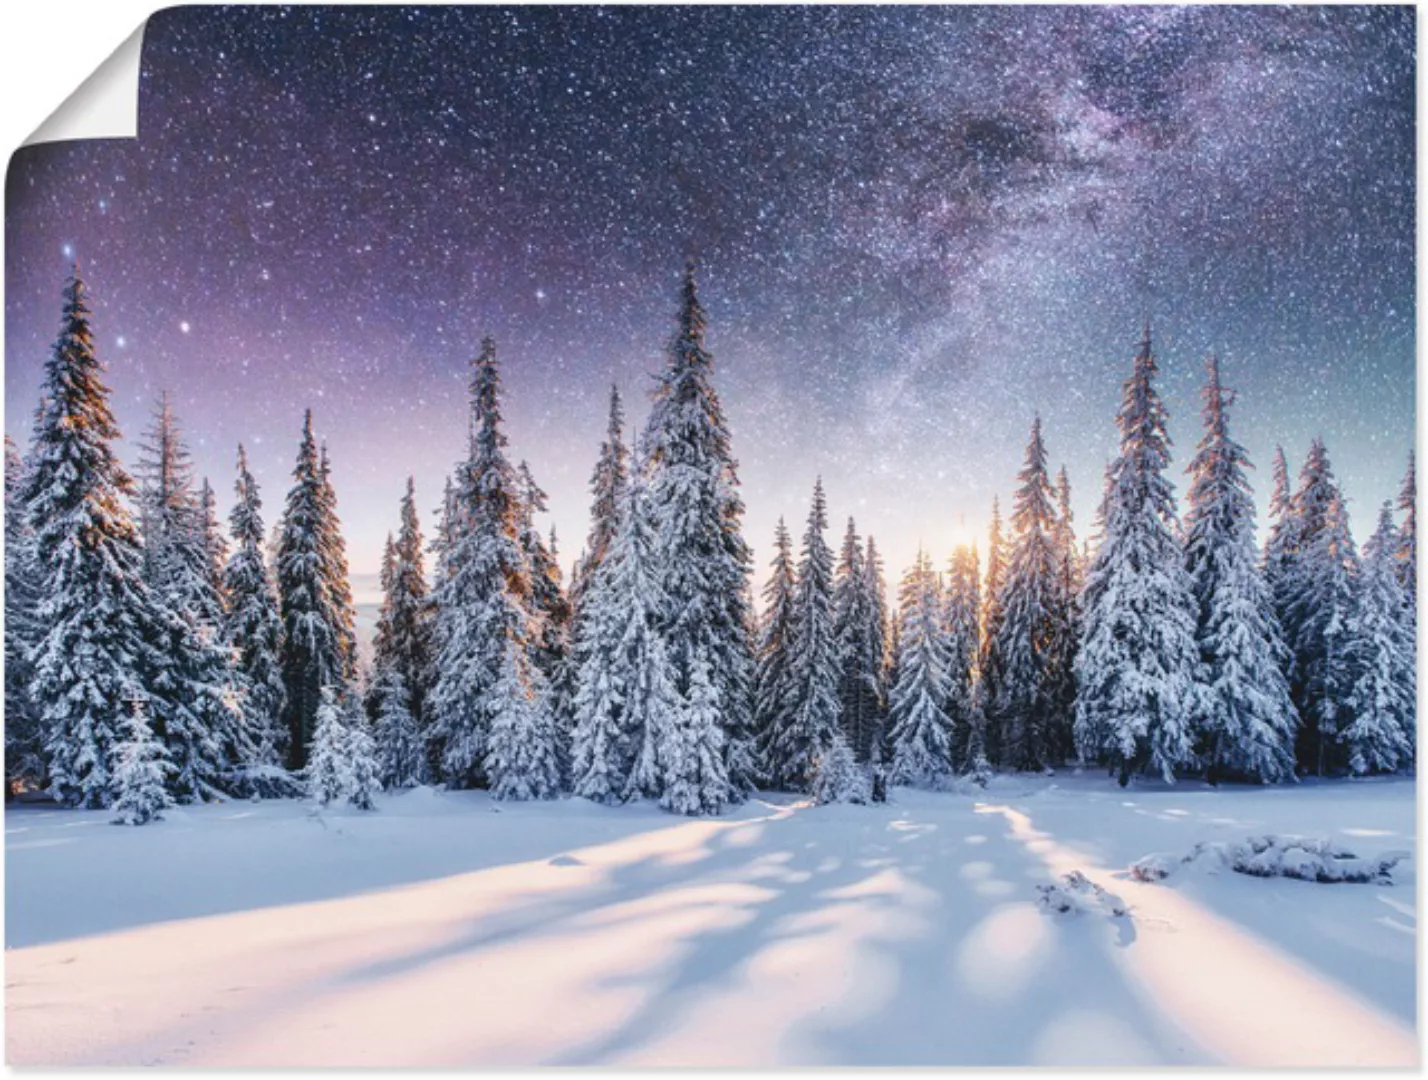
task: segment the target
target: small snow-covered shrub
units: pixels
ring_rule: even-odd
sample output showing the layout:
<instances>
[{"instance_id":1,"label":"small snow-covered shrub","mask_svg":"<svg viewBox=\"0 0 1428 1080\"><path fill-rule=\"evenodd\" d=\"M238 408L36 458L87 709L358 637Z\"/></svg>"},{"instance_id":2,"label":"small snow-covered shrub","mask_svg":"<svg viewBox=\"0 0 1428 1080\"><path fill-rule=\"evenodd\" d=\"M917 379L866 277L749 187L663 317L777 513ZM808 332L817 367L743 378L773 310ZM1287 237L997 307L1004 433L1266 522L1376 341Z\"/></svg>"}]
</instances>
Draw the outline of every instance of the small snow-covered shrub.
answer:
<instances>
[{"instance_id":1,"label":"small snow-covered shrub","mask_svg":"<svg viewBox=\"0 0 1428 1080\"><path fill-rule=\"evenodd\" d=\"M173 802L165 787L167 777L175 771L168 751L153 733L142 703L135 701L122 729L123 737L116 750L117 761L112 778L115 814L114 824L141 825L162 817L162 811L171 807Z\"/></svg>"},{"instance_id":2,"label":"small snow-covered shrub","mask_svg":"<svg viewBox=\"0 0 1428 1080\"><path fill-rule=\"evenodd\" d=\"M1143 882L1153 882L1165 879L1186 860L1168 853L1152 853L1141 858L1130 866L1129 874L1132 879Z\"/></svg>"},{"instance_id":3,"label":"small snow-covered shrub","mask_svg":"<svg viewBox=\"0 0 1428 1080\"><path fill-rule=\"evenodd\" d=\"M1388 852L1376 857L1361 858L1352 851L1325 838L1282 837L1267 835L1248 839L1231 853L1230 866L1237 872L1252 876L1265 877L1281 876L1323 883L1391 883L1390 871L1400 862L1408 858L1410 853L1400 851Z\"/></svg>"},{"instance_id":4,"label":"small snow-covered shrub","mask_svg":"<svg viewBox=\"0 0 1428 1080\"><path fill-rule=\"evenodd\" d=\"M1128 915L1128 908L1121 899L1108 892L1101 886L1091 881L1080 871L1073 870L1055 883L1037 886L1039 907L1045 912L1057 914L1068 914L1088 911L1107 914L1113 917L1120 917Z\"/></svg>"},{"instance_id":5,"label":"small snow-covered shrub","mask_svg":"<svg viewBox=\"0 0 1428 1080\"><path fill-rule=\"evenodd\" d=\"M1196 863L1208 857L1220 866L1227 866L1235 872L1255 877L1285 877L1322 883L1367 883L1392 884L1391 871L1400 862L1410 858L1409 852L1395 851L1365 858L1327 838L1265 835L1250 837L1243 841L1203 841L1196 844L1183 858L1164 853L1149 854L1130 866L1129 875L1137 881L1151 882L1163 880L1181 866Z\"/></svg>"},{"instance_id":6,"label":"small snow-covered shrub","mask_svg":"<svg viewBox=\"0 0 1428 1080\"><path fill-rule=\"evenodd\" d=\"M850 747L841 732L835 735L832 745L820 755L817 762L813 795L818 806L833 803L867 804L871 796L869 776L854 760Z\"/></svg>"},{"instance_id":7,"label":"small snow-covered shrub","mask_svg":"<svg viewBox=\"0 0 1428 1080\"><path fill-rule=\"evenodd\" d=\"M236 797L256 800L301 797L304 793L304 786L300 779L279 764L259 761L242 765L230 771L227 777L230 789Z\"/></svg>"}]
</instances>

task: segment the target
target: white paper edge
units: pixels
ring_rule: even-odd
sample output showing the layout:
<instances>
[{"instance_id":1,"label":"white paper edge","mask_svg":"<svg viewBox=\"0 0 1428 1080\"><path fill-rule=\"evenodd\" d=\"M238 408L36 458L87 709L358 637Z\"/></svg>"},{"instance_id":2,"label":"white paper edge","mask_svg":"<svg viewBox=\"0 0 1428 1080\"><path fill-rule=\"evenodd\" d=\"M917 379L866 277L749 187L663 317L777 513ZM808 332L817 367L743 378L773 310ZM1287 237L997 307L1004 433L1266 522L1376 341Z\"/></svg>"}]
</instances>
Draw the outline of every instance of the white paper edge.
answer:
<instances>
[{"instance_id":1,"label":"white paper edge","mask_svg":"<svg viewBox=\"0 0 1428 1080\"><path fill-rule=\"evenodd\" d=\"M137 138L139 77L141 52L146 20L24 141L23 146L55 141L106 138Z\"/></svg>"}]
</instances>

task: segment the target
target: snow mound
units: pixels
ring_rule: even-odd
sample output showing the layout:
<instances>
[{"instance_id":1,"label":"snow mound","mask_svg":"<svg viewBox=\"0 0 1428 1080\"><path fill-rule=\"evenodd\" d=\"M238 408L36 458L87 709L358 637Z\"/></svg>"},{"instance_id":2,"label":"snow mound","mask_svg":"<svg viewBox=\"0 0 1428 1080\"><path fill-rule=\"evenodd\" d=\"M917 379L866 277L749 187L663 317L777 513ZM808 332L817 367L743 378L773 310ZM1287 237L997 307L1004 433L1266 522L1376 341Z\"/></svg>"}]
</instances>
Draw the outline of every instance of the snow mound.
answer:
<instances>
[{"instance_id":1,"label":"snow mound","mask_svg":"<svg viewBox=\"0 0 1428 1080\"><path fill-rule=\"evenodd\" d=\"M1267 835L1249 838L1232 853L1231 868L1243 874L1262 877L1280 876L1324 883L1346 882L1392 884L1391 870L1400 862L1411 857L1408 851L1393 851L1370 857L1360 857L1350 850L1326 838L1317 839L1291 836L1281 837Z\"/></svg>"},{"instance_id":2,"label":"snow mound","mask_svg":"<svg viewBox=\"0 0 1428 1080\"><path fill-rule=\"evenodd\" d=\"M1362 883L1393 884L1391 872L1397 864L1412 857L1408 851L1392 851L1365 858L1331 839L1272 835L1251 836L1242 842L1202 841L1181 858L1163 852L1145 856L1130 866L1128 875L1136 881L1151 882L1163 880L1182 866L1209 861L1217 866L1227 866L1235 872L1256 877L1285 877L1322 883Z\"/></svg>"},{"instance_id":3,"label":"snow mound","mask_svg":"<svg viewBox=\"0 0 1428 1080\"><path fill-rule=\"evenodd\" d=\"M1055 883L1037 886L1039 907L1045 912L1053 914L1072 914L1084 912L1107 914L1113 917L1122 917L1128 915L1128 907L1120 898L1108 892L1101 886L1091 881L1080 871L1073 870Z\"/></svg>"}]
</instances>

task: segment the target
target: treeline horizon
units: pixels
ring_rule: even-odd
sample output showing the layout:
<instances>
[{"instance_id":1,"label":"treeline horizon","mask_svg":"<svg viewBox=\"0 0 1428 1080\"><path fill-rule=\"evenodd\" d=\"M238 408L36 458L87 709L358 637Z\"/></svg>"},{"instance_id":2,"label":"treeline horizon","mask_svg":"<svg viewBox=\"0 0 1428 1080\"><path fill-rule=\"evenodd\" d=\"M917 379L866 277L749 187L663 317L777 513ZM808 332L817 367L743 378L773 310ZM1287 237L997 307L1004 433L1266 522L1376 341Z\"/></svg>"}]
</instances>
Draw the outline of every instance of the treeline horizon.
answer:
<instances>
[{"instance_id":1,"label":"treeline horizon","mask_svg":"<svg viewBox=\"0 0 1428 1080\"><path fill-rule=\"evenodd\" d=\"M984 562L977 543L957 546L944 570L921 550L890 601L876 542L850 516L835 560L821 480L816 484L798 559L781 518L759 609L731 436L717 392L692 265L685 273L678 323L644 428L628 441L617 388L593 474L590 529L567 586L553 544L534 524L547 502L529 467L507 454L495 343L487 338L473 366L468 454L448 476L432 543L424 542L410 478L379 574L383 595L369 671L359 666L350 579L327 451L306 415L291 489L271 534L242 448L226 535L207 478L199 482L166 395L142 444L137 489L110 448L118 437L77 269L66 286L64 314L26 456L6 437L7 778L71 805L147 807L140 820L174 800L308 793L369 806L375 788L435 781L521 799L572 793L609 802L647 796L680 813L716 812L768 783L831 801L865 801L889 783L944 788L958 778L1096 762L1125 782L1137 773L1275 782L1299 775L1393 771L1413 762L1416 541L1412 455L1394 519L1387 503L1361 556L1322 440L1315 439L1295 487L1279 449L1262 550L1243 448L1229 436L1230 393L1208 359L1203 421L1183 517L1168 479L1169 443L1148 324L1116 418L1122 440L1090 535L1078 542L1066 469L1051 478L1039 417L1033 422L1009 522L994 499Z\"/></svg>"}]
</instances>

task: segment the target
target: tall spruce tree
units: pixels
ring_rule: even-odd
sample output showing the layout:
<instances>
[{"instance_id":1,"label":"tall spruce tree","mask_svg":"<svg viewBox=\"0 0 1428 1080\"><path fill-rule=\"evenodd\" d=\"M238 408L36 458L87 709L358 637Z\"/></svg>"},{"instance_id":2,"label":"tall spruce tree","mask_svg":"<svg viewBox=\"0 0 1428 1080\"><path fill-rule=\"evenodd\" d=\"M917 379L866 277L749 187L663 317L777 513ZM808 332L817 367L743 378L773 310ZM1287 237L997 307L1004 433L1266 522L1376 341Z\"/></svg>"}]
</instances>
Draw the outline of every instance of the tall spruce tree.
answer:
<instances>
[{"instance_id":1,"label":"tall spruce tree","mask_svg":"<svg viewBox=\"0 0 1428 1080\"><path fill-rule=\"evenodd\" d=\"M532 698L548 691L531 669L530 576L520 541L521 499L516 472L507 457L500 405L500 376L494 341L487 337L474 364L471 385L472 429L469 460L460 468L448 527L451 531L442 579L435 594L435 682L428 700L434 730L443 745L442 773L450 785L468 787L485 780L512 798L544 788L544 777L516 775L523 768L543 769L547 750L554 760L558 747L515 747L511 739L556 737L555 725L545 726L549 706ZM502 725L500 746L491 742L498 722Z\"/></svg>"},{"instance_id":2,"label":"tall spruce tree","mask_svg":"<svg viewBox=\"0 0 1428 1080\"><path fill-rule=\"evenodd\" d=\"M841 667L832 609L833 560L824 536L827 525L826 500L820 479L816 482L796 576L789 654L790 702L785 724L772 730L769 738L771 779L775 785L791 790L811 792L819 759L831 747L839 726L839 684Z\"/></svg>"},{"instance_id":3,"label":"tall spruce tree","mask_svg":"<svg viewBox=\"0 0 1428 1080\"><path fill-rule=\"evenodd\" d=\"M38 635L39 576L34 557L34 534L28 521L23 500L24 465L12 438L5 436L4 482L5 578L4 608L5 612L5 768L7 800L17 785L40 787L44 781L43 733L38 714L28 693L34 672L29 657Z\"/></svg>"},{"instance_id":4,"label":"tall spruce tree","mask_svg":"<svg viewBox=\"0 0 1428 1080\"><path fill-rule=\"evenodd\" d=\"M969 766L978 753L986 753L980 746L976 729L980 719L977 709L975 679L979 642L978 631L980 607L980 566L975 546L959 545L955 550L948 567L945 597L945 624L949 695L944 707L953 724L954 742L954 764L960 756Z\"/></svg>"},{"instance_id":5,"label":"tall spruce tree","mask_svg":"<svg viewBox=\"0 0 1428 1080\"><path fill-rule=\"evenodd\" d=\"M1196 609L1179 544L1172 486L1164 474L1170 463L1170 440L1166 430L1166 411L1153 384L1157 368L1148 324L1117 412L1121 452L1111 467L1102 510L1101 542L1086 579L1081 643L1075 666L1078 686L1075 737L1082 754L1107 760L1124 786L1134 771L1152 772L1173 783L1176 771L1195 766L1194 721L1200 702L1201 667L1195 637Z\"/></svg>"},{"instance_id":6,"label":"tall spruce tree","mask_svg":"<svg viewBox=\"0 0 1428 1080\"><path fill-rule=\"evenodd\" d=\"M225 621L228 600L224 580L224 570L229 554L228 544L219 521L215 491L205 476L201 481L199 493L199 507L205 576L207 580L207 595L216 602L216 609L209 613L209 619L213 625L221 627Z\"/></svg>"},{"instance_id":7,"label":"tall spruce tree","mask_svg":"<svg viewBox=\"0 0 1428 1080\"><path fill-rule=\"evenodd\" d=\"M432 588L434 592L446 576L447 559L454 542L455 533L456 505L456 488L452 477L449 473L444 480L442 501L437 514L435 533L430 543L430 550L434 557ZM462 467L458 466L458 474Z\"/></svg>"},{"instance_id":8,"label":"tall spruce tree","mask_svg":"<svg viewBox=\"0 0 1428 1080\"><path fill-rule=\"evenodd\" d=\"M630 481L629 452L624 441L624 414L622 400L617 386L611 386L606 435L600 446L596 464L589 485L592 496L590 529L585 549L572 574L569 595L573 620L578 622L581 598L589 577L603 561L617 531L626 488Z\"/></svg>"},{"instance_id":9,"label":"tall spruce tree","mask_svg":"<svg viewBox=\"0 0 1428 1080\"><path fill-rule=\"evenodd\" d=\"M222 587L212 546L222 547L220 539L209 536L209 513L213 509L211 490L205 505L202 489L196 488L193 463L177 419L166 392L154 411L152 425L142 442L138 473L140 481L139 499L146 581L152 593L167 606L193 624L212 630L223 621Z\"/></svg>"},{"instance_id":10,"label":"tall spruce tree","mask_svg":"<svg viewBox=\"0 0 1428 1080\"><path fill-rule=\"evenodd\" d=\"M1068 634L1061 597L1056 539L1057 526L1039 415L1033 424L1015 498L1012 522L1013 534L1001 597L1003 615L993 648L1001 665L995 697L990 701L990 718L998 729L1003 763L1011 769L1040 770L1051 764L1056 736L1051 729L1056 716L1057 695L1053 680L1056 643Z\"/></svg>"},{"instance_id":11,"label":"tall spruce tree","mask_svg":"<svg viewBox=\"0 0 1428 1080\"><path fill-rule=\"evenodd\" d=\"M112 443L121 436L110 407L103 365L96 355L85 286L77 268L64 287L61 329L44 371L43 406L34 431L21 500L32 537L38 596L37 633L28 656L33 674L28 692L44 735L44 752L50 794L65 805L99 807L109 803L115 748L125 721L124 702L144 697L152 672L164 660L154 644L158 620L142 572L142 548L125 502L134 485L113 452Z\"/></svg>"},{"instance_id":12,"label":"tall spruce tree","mask_svg":"<svg viewBox=\"0 0 1428 1080\"><path fill-rule=\"evenodd\" d=\"M163 392L151 415L151 424L139 443L140 454L137 466L139 518L144 550L144 576L151 591L168 606L197 618L205 605L192 591L204 580L201 513L194 488L194 467L167 392Z\"/></svg>"},{"instance_id":13,"label":"tall spruce tree","mask_svg":"<svg viewBox=\"0 0 1428 1080\"><path fill-rule=\"evenodd\" d=\"M1383 503L1375 532L1364 548L1357 601L1350 640L1353 683L1347 707L1352 718L1339 736L1348 754L1348 768L1354 774L1397 769L1412 762L1416 725L1416 675L1413 633L1407 598L1397 576L1400 533L1394 526L1389 502Z\"/></svg>"},{"instance_id":14,"label":"tall spruce tree","mask_svg":"<svg viewBox=\"0 0 1428 1080\"><path fill-rule=\"evenodd\" d=\"M1285 553L1279 586L1285 609L1282 627L1292 655L1290 670L1291 693L1300 718L1295 755L1301 771L1322 775L1341 771L1347 766L1340 735L1350 719L1348 701L1353 679L1350 650L1359 562L1343 500L1323 440L1314 439L1289 507L1294 546Z\"/></svg>"},{"instance_id":15,"label":"tall spruce tree","mask_svg":"<svg viewBox=\"0 0 1428 1080\"><path fill-rule=\"evenodd\" d=\"M357 678L357 653L355 623L355 607L351 590L345 542L337 509L337 497L331 474L331 462L325 440L320 447L318 497L321 510L318 518L319 532L318 548L323 581L327 592L343 686L350 688Z\"/></svg>"},{"instance_id":16,"label":"tall spruce tree","mask_svg":"<svg viewBox=\"0 0 1428 1080\"><path fill-rule=\"evenodd\" d=\"M870 655L877 658L878 670L876 705L867 746L858 748L861 754L871 761L875 751L879 762L886 761L888 699L892 678L893 653L884 566L874 536L870 533L866 541L864 565L867 591L870 601L868 633Z\"/></svg>"},{"instance_id":17,"label":"tall spruce tree","mask_svg":"<svg viewBox=\"0 0 1428 1080\"><path fill-rule=\"evenodd\" d=\"M559 733L552 705L552 692L538 666L532 661L527 645L509 636L501 644L501 660L496 682L486 695L490 726L483 768L490 781L492 796L499 799L521 800L554 798L560 793L562 782Z\"/></svg>"},{"instance_id":18,"label":"tall spruce tree","mask_svg":"<svg viewBox=\"0 0 1428 1080\"><path fill-rule=\"evenodd\" d=\"M952 779L953 725L943 706L949 696L945 641L942 631L941 599L937 587L937 577L926 554L919 550L915 564L906 573L899 589L899 641L897 681L891 692L890 723L891 783L936 789L944 787Z\"/></svg>"},{"instance_id":19,"label":"tall spruce tree","mask_svg":"<svg viewBox=\"0 0 1428 1080\"><path fill-rule=\"evenodd\" d=\"M665 746L664 788L660 798L661 805L672 812L693 815L718 813L737 797L729 782L724 732L720 720L722 706L718 686L707 657L697 647L690 667L688 691L679 697L672 733Z\"/></svg>"},{"instance_id":20,"label":"tall spruce tree","mask_svg":"<svg viewBox=\"0 0 1428 1080\"><path fill-rule=\"evenodd\" d=\"M151 674L153 724L173 763L169 786L180 801L213 797L236 787L235 775L249 764L256 749L242 706L247 688L233 664L233 657L222 637L224 605L214 558L222 543L209 535L209 510L195 484L193 466L178 422L166 393L155 410L152 426L142 446L140 504L144 533L145 577L157 605L155 636L163 661Z\"/></svg>"},{"instance_id":21,"label":"tall spruce tree","mask_svg":"<svg viewBox=\"0 0 1428 1080\"><path fill-rule=\"evenodd\" d=\"M1048 648L1047 695L1051 711L1048 729L1048 747L1054 759L1063 762L1075 756L1074 726L1076 687L1074 665L1079 645L1084 564L1075 533L1070 484L1066 470L1064 466L1059 469L1055 487L1057 504L1053 541L1054 556L1057 569L1053 624L1058 628Z\"/></svg>"},{"instance_id":22,"label":"tall spruce tree","mask_svg":"<svg viewBox=\"0 0 1428 1080\"><path fill-rule=\"evenodd\" d=\"M980 615L980 642L978 659L979 681L979 697L985 709L989 712L1001 691L1003 660L1000 651L1000 637L1004 614L1002 593L1005 579L1007 557L999 500L994 496L989 527L986 577L982 593L982 609ZM1003 755L998 726L988 718L985 734L986 752L994 763L1001 764Z\"/></svg>"},{"instance_id":23,"label":"tall spruce tree","mask_svg":"<svg viewBox=\"0 0 1428 1080\"><path fill-rule=\"evenodd\" d=\"M276 561L276 575L282 633L278 658L284 685L289 767L300 770L306 763L325 687L338 699L345 697L353 671L350 607L345 606L347 582L335 583L334 575L345 570L345 560L332 546L337 527L329 478L312 428L312 413L307 410L293 477L295 481L286 498Z\"/></svg>"},{"instance_id":24,"label":"tall spruce tree","mask_svg":"<svg viewBox=\"0 0 1428 1080\"><path fill-rule=\"evenodd\" d=\"M1295 508L1285 451L1277 444L1272 463L1272 483L1268 511L1269 526L1261 556L1261 569L1269 590L1274 615L1287 635L1290 603L1293 599L1290 575L1293 561L1299 547L1299 518ZM1292 657L1287 655L1282 662L1287 675Z\"/></svg>"},{"instance_id":25,"label":"tall spruce tree","mask_svg":"<svg viewBox=\"0 0 1428 1080\"><path fill-rule=\"evenodd\" d=\"M537 527L535 514L547 512L547 495L537 484L527 462L521 461L517 472L520 495L519 534L531 584L530 605L532 632L531 657L552 693L551 705L561 732L562 760L566 760L571 722L571 709L574 692L569 640L571 613L554 544L554 534L548 543Z\"/></svg>"},{"instance_id":26,"label":"tall spruce tree","mask_svg":"<svg viewBox=\"0 0 1428 1080\"><path fill-rule=\"evenodd\" d=\"M1273 612L1269 587L1256 564L1254 505L1246 470L1251 467L1246 450L1229 435L1227 412L1235 396L1221 385L1219 363L1212 355L1207 362L1207 381L1203 390L1205 431L1189 468L1188 510L1185 516L1186 564L1197 609L1196 639L1204 666L1205 700L1199 724L1201 757L1212 784L1225 777L1271 782L1293 778L1293 740L1296 718L1282 669L1286 650Z\"/></svg>"},{"instance_id":27,"label":"tall spruce tree","mask_svg":"<svg viewBox=\"0 0 1428 1080\"><path fill-rule=\"evenodd\" d=\"M389 530L385 538L379 572L379 588L382 596L372 640L373 659L367 704L369 718L374 719L376 710L375 683L378 672L389 660L392 652L391 633L391 598L396 557L395 552L395 538Z\"/></svg>"},{"instance_id":28,"label":"tall spruce tree","mask_svg":"<svg viewBox=\"0 0 1428 1080\"><path fill-rule=\"evenodd\" d=\"M1395 566L1399 583L1405 594L1416 625L1416 461L1414 452L1410 450L1406 471L1397 498L1397 508L1403 516L1398 535L1398 542L1395 552Z\"/></svg>"},{"instance_id":29,"label":"tall spruce tree","mask_svg":"<svg viewBox=\"0 0 1428 1080\"><path fill-rule=\"evenodd\" d=\"M871 589L863 549L854 520L849 517L834 581L833 602L834 631L839 661L838 695L842 728L847 745L855 760L866 761L880 722L883 668L883 637L875 628L876 602Z\"/></svg>"},{"instance_id":30,"label":"tall spruce tree","mask_svg":"<svg viewBox=\"0 0 1428 1080\"><path fill-rule=\"evenodd\" d=\"M776 734L787 729L792 720L794 693L791 662L791 644L794 631L796 574L789 532L781 516L775 531L775 555L771 562L772 572L763 590L764 606L756 655L757 660L754 721L761 772L766 779L776 775L774 760L777 750L774 740Z\"/></svg>"},{"instance_id":31,"label":"tall spruce tree","mask_svg":"<svg viewBox=\"0 0 1428 1080\"><path fill-rule=\"evenodd\" d=\"M428 721L426 705L430 680L432 607L425 578L424 552L413 479L409 476L400 506L400 528L394 544L390 586L385 594L387 643L384 666L396 674L400 700L386 710L400 719L403 712L409 716L417 732L416 740L423 744ZM398 778L399 783L418 782L427 778L426 768L414 766ZM403 756L384 745L388 760L402 760Z\"/></svg>"},{"instance_id":32,"label":"tall spruce tree","mask_svg":"<svg viewBox=\"0 0 1428 1080\"><path fill-rule=\"evenodd\" d=\"M678 692L687 704L686 719L692 722L716 721L721 730L721 739L694 732L693 744L704 748L720 742L728 781L711 780L711 789L697 801L706 808L714 807L720 790L736 800L752 789L756 773L752 743L753 669L749 639L748 584L752 557L742 534L743 505L724 411L712 382L712 356L705 347L706 317L697 297L693 264L686 268L677 330L668 352L668 366L658 380L647 430L647 448L651 471L651 498L660 530L660 553L667 603L663 629ZM702 701L697 709L691 703L695 688L695 667L703 662L711 685L698 688Z\"/></svg>"},{"instance_id":33,"label":"tall spruce tree","mask_svg":"<svg viewBox=\"0 0 1428 1080\"><path fill-rule=\"evenodd\" d=\"M572 789L577 795L603 802L664 795L669 745L674 736L680 706L659 629L664 608L657 557L657 532L644 484L638 475L622 489L617 528L586 583L575 710Z\"/></svg>"},{"instance_id":34,"label":"tall spruce tree","mask_svg":"<svg viewBox=\"0 0 1428 1080\"><path fill-rule=\"evenodd\" d=\"M264 555L265 529L261 514L262 504L258 486L250 471L244 446L238 445L235 503L228 518L234 546L223 572L224 591L229 601L222 636L235 653L235 664L247 687L244 702L248 729L253 733L255 765L278 767L289 741L282 721L286 695L279 658L282 630L277 597Z\"/></svg>"}]
</instances>

